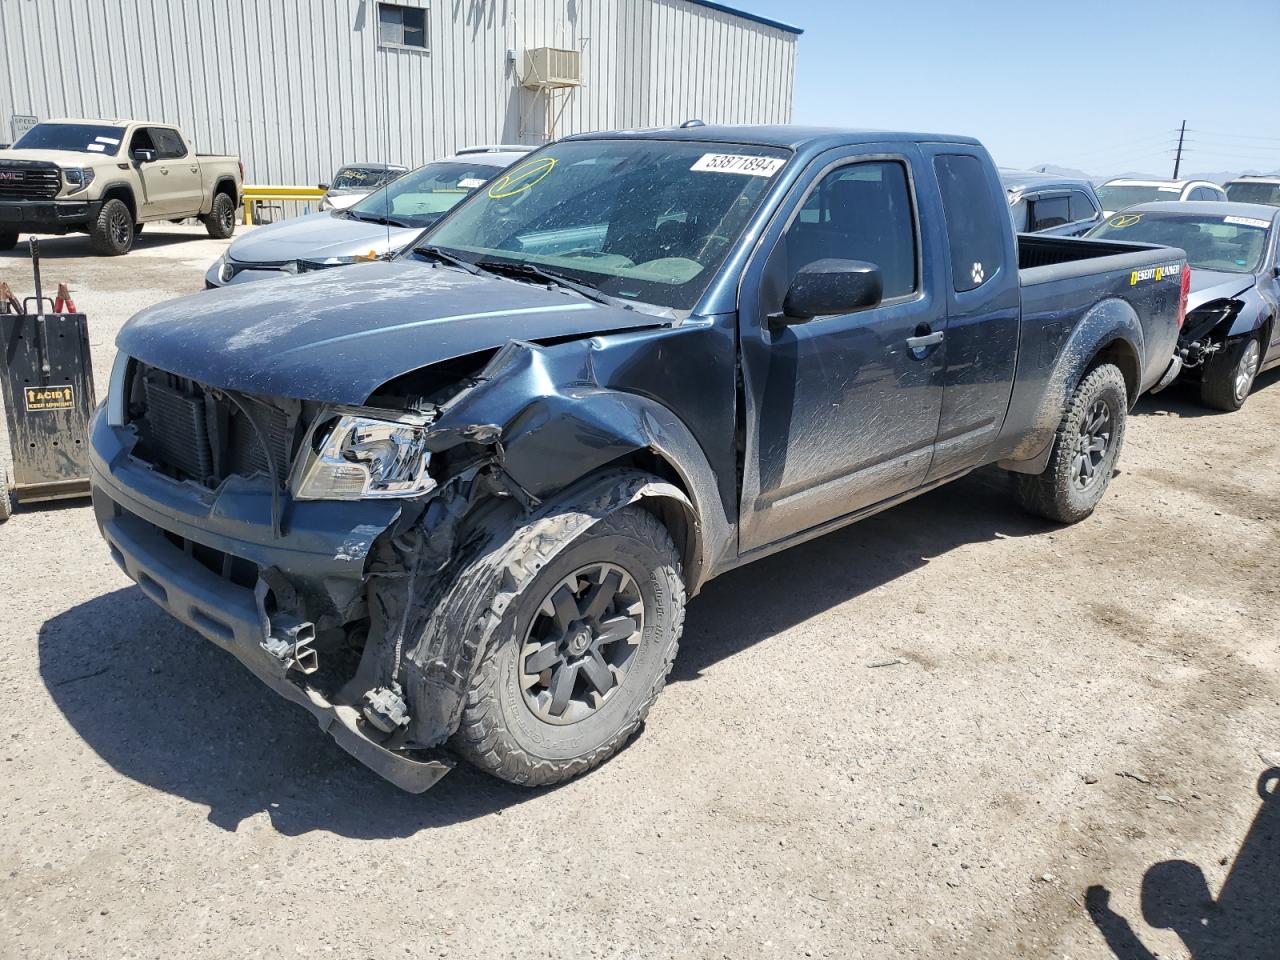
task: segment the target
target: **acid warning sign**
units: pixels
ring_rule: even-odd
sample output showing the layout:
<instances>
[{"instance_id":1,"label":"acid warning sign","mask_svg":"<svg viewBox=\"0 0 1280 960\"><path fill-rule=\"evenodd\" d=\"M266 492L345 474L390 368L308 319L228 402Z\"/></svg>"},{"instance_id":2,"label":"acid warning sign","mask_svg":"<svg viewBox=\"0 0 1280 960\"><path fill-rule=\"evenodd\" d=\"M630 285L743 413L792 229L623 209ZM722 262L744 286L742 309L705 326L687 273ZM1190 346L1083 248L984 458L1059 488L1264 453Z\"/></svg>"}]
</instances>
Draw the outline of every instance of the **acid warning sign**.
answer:
<instances>
[{"instance_id":1,"label":"acid warning sign","mask_svg":"<svg viewBox=\"0 0 1280 960\"><path fill-rule=\"evenodd\" d=\"M26 408L28 412L70 409L74 408L74 397L73 388L69 385L44 387L24 387Z\"/></svg>"}]
</instances>

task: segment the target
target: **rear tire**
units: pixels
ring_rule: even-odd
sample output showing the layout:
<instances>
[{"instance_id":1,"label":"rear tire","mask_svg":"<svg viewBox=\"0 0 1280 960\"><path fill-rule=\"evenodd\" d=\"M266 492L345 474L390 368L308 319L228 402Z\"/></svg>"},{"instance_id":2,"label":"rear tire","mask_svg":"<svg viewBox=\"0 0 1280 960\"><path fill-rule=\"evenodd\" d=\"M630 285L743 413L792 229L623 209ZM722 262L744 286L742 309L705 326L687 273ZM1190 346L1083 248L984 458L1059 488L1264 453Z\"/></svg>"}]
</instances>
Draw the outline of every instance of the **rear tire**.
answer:
<instances>
[{"instance_id":1,"label":"rear tire","mask_svg":"<svg viewBox=\"0 0 1280 960\"><path fill-rule=\"evenodd\" d=\"M235 227L235 206L230 196L225 193L219 193L214 196L210 212L202 218L210 237L217 239L227 239L233 235Z\"/></svg>"},{"instance_id":2,"label":"rear tire","mask_svg":"<svg viewBox=\"0 0 1280 960\"><path fill-rule=\"evenodd\" d=\"M1205 364L1200 390L1201 400L1204 405L1220 411L1233 412L1240 409L1247 399L1261 365L1262 354L1259 336L1255 333L1227 341Z\"/></svg>"},{"instance_id":3,"label":"rear tire","mask_svg":"<svg viewBox=\"0 0 1280 960\"><path fill-rule=\"evenodd\" d=\"M6 470L0 466L0 523L6 521L12 514L12 503L9 480Z\"/></svg>"},{"instance_id":4,"label":"rear tire","mask_svg":"<svg viewBox=\"0 0 1280 960\"><path fill-rule=\"evenodd\" d=\"M118 199L109 199L102 206L97 217L90 230L91 249L99 255L112 256L123 255L131 249L135 235L135 225L133 216L126 204Z\"/></svg>"},{"instance_id":5,"label":"rear tire","mask_svg":"<svg viewBox=\"0 0 1280 960\"><path fill-rule=\"evenodd\" d=\"M666 529L654 515L637 506L627 506L593 524L538 567L502 613L473 676L460 726L449 744L477 768L506 781L532 786L560 783L592 769L616 753L636 733L663 686L677 651L684 618L685 593L678 552ZM464 624L482 616L511 570L525 568L529 531L516 529L500 551L508 560L495 565L492 588L451 591L437 615ZM456 597L472 599L448 612Z\"/></svg>"},{"instance_id":6,"label":"rear tire","mask_svg":"<svg viewBox=\"0 0 1280 960\"><path fill-rule=\"evenodd\" d=\"M1014 499L1027 511L1061 523L1075 523L1089 516L1105 494L1123 443L1128 406L1127 388L1121 371L1113 364L1102 364L1088 373L1075 390L1056 433L1049 461L1044 471L1037 475L1012 473Z\"/></svg>"},{"instance_id":7,"label":"rear tire","mask_svg":"<svg viewBox=\"0 0 1280 960\"><path fill-rule=\"evenodd\" d=\"M6 251L14 249L17 246L19 235L17 231L0 231L0 251Z\"/></svg>"}]
</instances>

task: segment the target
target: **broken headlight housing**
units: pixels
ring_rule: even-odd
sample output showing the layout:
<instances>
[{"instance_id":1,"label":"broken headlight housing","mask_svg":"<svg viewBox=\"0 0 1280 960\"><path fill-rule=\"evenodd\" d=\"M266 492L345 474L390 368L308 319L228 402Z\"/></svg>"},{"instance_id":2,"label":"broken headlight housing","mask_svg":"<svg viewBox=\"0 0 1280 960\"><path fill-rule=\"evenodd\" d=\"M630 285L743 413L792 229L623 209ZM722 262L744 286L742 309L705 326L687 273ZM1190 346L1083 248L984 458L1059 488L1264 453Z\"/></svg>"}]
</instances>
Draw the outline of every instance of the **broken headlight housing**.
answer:
<instances>
[{"instance_id":1,"label":"broken headlight housing","mask_svg":"<svg viewBox=\"0 0 1280 960\"><path fill-rule=\"evenodd\" d=\"M294 484L294 498L300 500L354 500L370 498L411 497L429 492L436 486L428 471L430 455L426 447L426 425L358 416L343 416L316 434L319 440L302 462Z\"/></svg>"}]
</instances>

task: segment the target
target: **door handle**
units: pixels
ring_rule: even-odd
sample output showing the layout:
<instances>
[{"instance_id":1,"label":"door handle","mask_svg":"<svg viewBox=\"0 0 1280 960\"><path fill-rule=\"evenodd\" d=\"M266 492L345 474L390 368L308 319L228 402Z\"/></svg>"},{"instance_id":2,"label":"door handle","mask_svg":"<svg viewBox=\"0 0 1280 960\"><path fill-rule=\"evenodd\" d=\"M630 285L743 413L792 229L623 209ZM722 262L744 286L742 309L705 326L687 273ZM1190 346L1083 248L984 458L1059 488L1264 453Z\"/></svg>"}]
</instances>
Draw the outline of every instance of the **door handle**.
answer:
<instances>
[{"instance_id":1,"label":"door handle","mask_svg":"<svg viewBox=\"0 0 1280 960\"><path fill-rule=\"evenodd\" d=\"M166 168L161 168L160 172L161 174L166 176L169 174L169 170Z\"/></svg>"},{"instance_id":2,"label":"door handle","mask_svg":"<svg viewBox=\"0 0 1280 960\"><path fill-rule=\"evenodd\" d=\"M930 324L922 323L916 327L915 335L906 339L906 343L914 358L923 359L938 345L944 340L944 331L931 331Z\"/></svg>"}]
</instances>

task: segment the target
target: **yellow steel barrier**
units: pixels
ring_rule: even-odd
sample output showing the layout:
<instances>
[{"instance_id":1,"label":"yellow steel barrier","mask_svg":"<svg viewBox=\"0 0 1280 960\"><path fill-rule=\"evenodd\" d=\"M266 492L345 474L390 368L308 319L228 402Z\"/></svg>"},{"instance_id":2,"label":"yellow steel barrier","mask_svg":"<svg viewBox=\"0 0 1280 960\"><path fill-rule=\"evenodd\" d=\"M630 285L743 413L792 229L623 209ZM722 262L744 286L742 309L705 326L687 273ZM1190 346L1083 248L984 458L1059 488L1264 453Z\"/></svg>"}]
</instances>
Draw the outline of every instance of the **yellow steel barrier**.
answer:
<instances>
[{"instance_id":1,"label":"yellow steel barrier","mask_svg":"<svg viewBox=\"0 0 1280 960\"><path fill-rule=\"evenodd\" d=\"M253 224L253 203L263 201L280 201L314 199L323 197L326 191L317 187L309 187L286 185L246 185L242 188L243 222L246 226Z\"/></svg>"}]
</instances>

